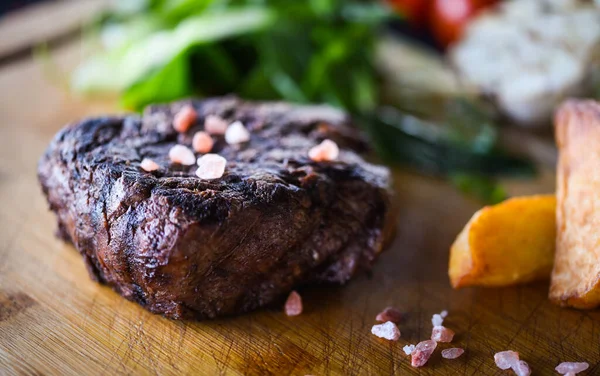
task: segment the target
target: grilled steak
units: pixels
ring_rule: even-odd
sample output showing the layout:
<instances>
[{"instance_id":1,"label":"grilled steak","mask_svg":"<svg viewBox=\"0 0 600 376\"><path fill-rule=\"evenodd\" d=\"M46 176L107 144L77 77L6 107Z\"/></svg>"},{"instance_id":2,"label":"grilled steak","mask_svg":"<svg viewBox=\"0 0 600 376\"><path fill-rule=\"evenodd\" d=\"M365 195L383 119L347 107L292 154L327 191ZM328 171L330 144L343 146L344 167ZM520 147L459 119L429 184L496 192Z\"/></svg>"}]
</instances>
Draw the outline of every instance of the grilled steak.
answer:
<instances>
[{"instance_id":1,"label":"grilled steak","mask_svg":"<svg viewBox=\"0 0 600 376\"><path fill-rule=\"evenodd\" d=\"M58 217L59 235L73 243L83 257L92 278L108 285L126 298L137 302L149 310L173 319L203 319L246 312L276 301L300 285L323 282L345 283L359 270L369 268L392 231L388 169L365 162L357 153L365 150L366 144L349 125L345 114L323 106L294 106L283 103L252 103L226 97L199 101L188 101L148 107L142 116L106 117L88 119L66 127L57 134L39 163L38 175L51 209ZM218 115L229 123L238 120L251 132L250 142L229 146L222 137L216 137L213 152L227 158L225 174L220 178L206 181L195 176L196 167L170 163L169 149L177 143L190 146L195 132L202 129L206 115ZM315 162L308 158L308 150L325 138L335 141L341 149L336 161ZM184 134L173 130L173 117L183 106L191 104L198 114L197 122ZM151 158L160 168L149 173L139 166L143 158Z\"/></svg>"}]
</instances>

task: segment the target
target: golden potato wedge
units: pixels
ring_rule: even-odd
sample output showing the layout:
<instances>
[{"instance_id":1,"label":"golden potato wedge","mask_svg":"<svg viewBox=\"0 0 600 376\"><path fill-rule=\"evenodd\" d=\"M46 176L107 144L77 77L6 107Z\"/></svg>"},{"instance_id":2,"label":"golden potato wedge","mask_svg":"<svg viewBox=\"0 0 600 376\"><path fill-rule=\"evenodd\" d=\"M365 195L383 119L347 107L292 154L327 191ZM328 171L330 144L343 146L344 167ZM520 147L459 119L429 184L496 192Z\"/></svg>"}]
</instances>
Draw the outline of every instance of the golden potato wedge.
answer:
<instances>
[{"instance_id":1,"label":"golden potato wedge","mask_svg":"<svg viewBox=\"0 0 600 376\"><path fill-rule=\"evenodd\" d=\"M555 120L556 140L559 151L559 160L557 170L557 233L556 254L549 295L552 301L563 306L585 309L600 306L600 103L593 101L567 101L557 111Z\"/></svg>"},{"instance_id":2,"label":"golden potato wedge","mask_svg":"<svg viewBox=\"0 0 600 376\"><path fill-rule=\"evenodd\" d=\"M486 207L476 212L455 241L450 250L449 275L452 286L456 288L471 286L503 286L529 282L550 277L554 258L555 238L555 220L556 200L554 195L536 195L512 198L496 205Z\"/></svg>"}]
</instances>

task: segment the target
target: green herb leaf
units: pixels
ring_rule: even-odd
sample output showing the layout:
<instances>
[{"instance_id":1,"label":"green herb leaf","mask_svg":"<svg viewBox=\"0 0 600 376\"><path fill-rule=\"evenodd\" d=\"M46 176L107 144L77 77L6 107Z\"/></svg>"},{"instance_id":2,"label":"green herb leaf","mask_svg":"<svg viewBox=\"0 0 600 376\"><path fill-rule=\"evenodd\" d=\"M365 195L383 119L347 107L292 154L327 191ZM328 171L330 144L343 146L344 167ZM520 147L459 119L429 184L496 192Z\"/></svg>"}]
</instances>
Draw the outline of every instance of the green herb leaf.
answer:
<instances>
[{"instance_id":1,"label":"green herb leaf","mask_svg":"<svg viewBox=\"0 0 600 376\"><path fill-rule=\"evenodd\" d=\"M450 178L453 184L463 192L463 193L475 196L481 200L488 204L496 204L505 200L508 196L504 188L493 180L488 177L469 174L453 174Z\"/></svg>"},{"instance_id":2,"label":"green herb leaf","mask_svg":"<svg viewBox=\"0 0 600 376\"><path fill-rule=\"evenodd\" d=\"M457 143L452 133L446 125L430 122L412 116L403 114L391 108L384 108L374 113L360 118L359 122L370 136L379 154L387 161L408 164L419 170L430 174L447 176L447 175L467 173L488 176L510 175L515 176L532 176L535 172L535 168L530 162L507 155L500 151L493 148L483 152L477 143L478 137L474 137L469 145L463 142ZM487 132L484 126L481 132Z\"/></svg>"},{"instance_id":3,"label":"green herb leaf","mask_svg":"<svg viewBox=\"0 0 600 376\"><path fill-rule=\"evenodd\" d=\"M206 14L189 18L185 20L172 30L152 33L142 40L128 47L115 50L91 59L78 68L73 77L72 86L78 92L113 91L122 91L126 98L125 103L137 108L149 102L161 99L173 99L191 93L184 90L179 79L184 76L189 77L189 73L178 72L179 76L173 83L174 88L166 87L160 89L153 83L160 82L169 87L170 81L167 74L172 73L175 65L180 69L189 65L182 60L189 59L189 51L195 46L222 40L234 36L257 31L266 27L274 21L274 14L263 8L245 8L216 13ZM137 98L137 93L144 93L141 97ZM143 81L153 81L146 85ZM154 93L149 88L157 88ZM140 85L146 88L140 91ZM156 95L156 99L152 99L152 94ZM166 77L157 78L161 74ZM172 97L166 93L178 96Z\"/></svg>"}]
</instances>

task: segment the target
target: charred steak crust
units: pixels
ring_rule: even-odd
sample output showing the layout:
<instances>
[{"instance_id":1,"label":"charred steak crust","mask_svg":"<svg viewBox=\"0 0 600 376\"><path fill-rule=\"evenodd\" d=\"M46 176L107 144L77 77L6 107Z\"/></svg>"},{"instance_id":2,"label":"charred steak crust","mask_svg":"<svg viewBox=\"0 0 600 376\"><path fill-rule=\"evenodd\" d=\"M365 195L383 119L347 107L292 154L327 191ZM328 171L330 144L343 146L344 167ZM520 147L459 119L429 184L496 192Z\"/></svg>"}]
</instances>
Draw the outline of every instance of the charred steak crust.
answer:
<instances>
[{"instance_id":1,"label":"charred steak crust","mask_svg":"<svg viewBox=\"0 0 600 376\"><path fill-rule=\"evenodd\" d=\"M252 103L229 97L197 101L187 101L148 107L142 116L104 117L85 120L66 127L57 134L38 164L39 179L50 206L58 217L59 235L72 242L82 255L92 278L108 285L126 298L137 302L151 311L173 319L202 319L245 312L267 305L299 285L318 282L346 283L358 270L370 268L392 228L388 169L365 162L356 152L364 151L366 144L348 125L348 119L338 111L322 106L295 106L283 103ZM191 144L192 135L202 127L204 117L210 114L219 115L229 122L240 120L251 132L251 141L241 145L228 145L219 137L213 150L228 160L225 176L215 180L201 180L194 175L195 166L174 165L169 162L168 151L176 143ZM330 138L339 144L341 151L337 161L316 163L307 158L307 150L325 138ZM173 115L186 104L191 104L199 114L197 124L185 134L177 134L172 127ZM162 167L157 172L146 172L139 167L143 158L151 158Z\"/></svg>"}]
</instances>

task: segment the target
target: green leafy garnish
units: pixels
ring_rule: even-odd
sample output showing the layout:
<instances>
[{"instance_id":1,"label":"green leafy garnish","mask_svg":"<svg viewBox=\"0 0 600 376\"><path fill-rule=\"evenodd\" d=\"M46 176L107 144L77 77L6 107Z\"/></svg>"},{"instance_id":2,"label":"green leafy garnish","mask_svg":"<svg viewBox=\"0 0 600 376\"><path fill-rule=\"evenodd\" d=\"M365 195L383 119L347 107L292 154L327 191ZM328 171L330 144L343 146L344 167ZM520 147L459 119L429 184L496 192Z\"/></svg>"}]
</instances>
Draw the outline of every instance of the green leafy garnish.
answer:
<instances>
[{"instance_id":1,"label":"green leafy garnish","mask_svg":"<svg viewBox=\"0 0 600 376\"><path fill-rule=\"evenodd\" d=\"M502 186L489 177L470 174L455 174L450 176L451 182L461 191L466 194L474 196L489 204L496 204L501 202L508 198L507 193Z\"/></svg>"},{"instance_id":2,"label":"green leafy garnish","mask_svg":"<svg viewBox=\"0 0 600 376\"><path fill-rule=\"evenodd\" d=\"M325 102L352 111L361 111L374 108L377 103L377 76L372 64L376 32L383 20L390 17L390 11L377 3L337 0L318 0L297 2L285 0L243 1L208 0L200 1L178 0L148 1L137 16L124 12L104 16L103 35L111 48L89 59L73 74L72 87L79 92L119 92L125 107L138 109L151 102L170 100L191 95L221 95L233 92L250 99L281 99L297 102Z\"/></svg>"},{"instance_id":3,"label":"green leafy garnish","mask_svg":"<svg viewBox=\"0 0 600 376\"><path fill-rule=\"evenodd\" d=\"M496 140L496 133L491 121L487 120L480 123L477 129L475 119L464 119L465 123L471 122L471 131L467 133L453 125L452 115L448 115L448 120L429 121L402 113L390 107L386 107L361 119L361 123L372 139L380 155L387 161L406 164L426 173L445 176L466 173L488 176L509 175L531 176L535 171L534 166L527 161L510 156L495 148Z\"/></svg>"},{"instance_id":4,"label":"green leafy garnish","mask_svg":"<svg viewBox=\"0 0 600 376\"><path fill-rule=\"evenodd\" d=\"M263 8L245 8L216 13L206 14L188 18L171 30L163 30L151 33L137 42L117 48L92 58L85 63L75 72L72 83L74 90L82 92L109 91L123 91L125 105L132 107L138 107L153 100L170 99L191 93L189 54L194 47L265 28L274 21L274 14ZM174 72L176 77L170 77Z\"/></svg>"}]
</instances>

